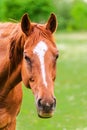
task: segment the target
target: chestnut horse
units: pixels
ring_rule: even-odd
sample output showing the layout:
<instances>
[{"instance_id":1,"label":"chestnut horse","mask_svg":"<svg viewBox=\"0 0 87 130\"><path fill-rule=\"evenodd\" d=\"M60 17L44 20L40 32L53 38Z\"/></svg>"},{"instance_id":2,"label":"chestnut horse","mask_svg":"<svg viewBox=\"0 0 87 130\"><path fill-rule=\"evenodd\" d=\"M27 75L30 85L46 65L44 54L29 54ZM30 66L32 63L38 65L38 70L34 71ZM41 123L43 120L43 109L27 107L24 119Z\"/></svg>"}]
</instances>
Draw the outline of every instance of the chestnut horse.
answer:
<instances>
[{"instance_id":1,"label":"chestnut horse","mask_svg":"<svg viewBox=\"0 0 87 130\"><path fill-rule=\"evenodd\" d=\"M20 110L22 99L22 94L21 81L23 81L26 87L31 89L35 97L36 104L38 116L44 118L48 118L52 116L53 115L56 104L56 99L54 95L54 82L56 75L56 61L58 57L58 51L53 38L53 34L56 29L57 23L55 14L51 14L49 19L47 23L46 24L42 24L32 23L31 22L27 14L24 14L22 18L20 23L0 23L0 130L15 130L16 124L16 117Z\"/></svg>"}]
</instances>

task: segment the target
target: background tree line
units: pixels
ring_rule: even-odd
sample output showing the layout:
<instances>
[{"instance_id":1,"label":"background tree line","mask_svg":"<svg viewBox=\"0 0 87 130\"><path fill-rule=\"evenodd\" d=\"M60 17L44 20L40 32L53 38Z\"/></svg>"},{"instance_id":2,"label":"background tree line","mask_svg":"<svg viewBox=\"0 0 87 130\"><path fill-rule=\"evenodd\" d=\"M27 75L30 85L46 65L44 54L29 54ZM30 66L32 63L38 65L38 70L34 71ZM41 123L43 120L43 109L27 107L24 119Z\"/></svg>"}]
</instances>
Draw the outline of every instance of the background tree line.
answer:
<instances>
[{"instance_id":1,"label":"background tree line","mask_svg":"<svg viewBox=\"0 0 87 130\"><path fill-rule=\"evenodd\" d=\"M48 19L49 16L51 12L53 12L57 15L58 21L59 30L66 30L70 31L75 30L87 30L87 2L86 2L83 0L12 0L0 0L0 21L12 21L16 20L19 21L22 15L27 12L29 15L32 21L39 22L43 22Z\"/></svg>"}]
</instances>

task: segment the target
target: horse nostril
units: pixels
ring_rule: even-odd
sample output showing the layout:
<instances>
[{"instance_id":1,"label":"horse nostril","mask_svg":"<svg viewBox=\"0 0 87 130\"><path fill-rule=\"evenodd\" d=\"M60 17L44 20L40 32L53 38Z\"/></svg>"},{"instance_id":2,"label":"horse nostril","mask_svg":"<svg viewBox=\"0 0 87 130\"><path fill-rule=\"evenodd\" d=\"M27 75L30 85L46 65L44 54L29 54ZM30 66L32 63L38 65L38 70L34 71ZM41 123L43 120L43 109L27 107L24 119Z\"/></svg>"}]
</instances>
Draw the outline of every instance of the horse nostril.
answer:
<instances>
[{"instance_id":1,"label":"horse nostril","mask_svg":"<svg viewBox=\"0 0 87 130\"><path fill-rule=\"evenodd\" d=\"M56 98L54 98L54 104L53 102L55 108L56 106Z\"/></svg>"},{"instance_id":2,"label":"horse nostril","mask_svg":"<svg viewBox=\"0 0 87 130\"><path fill-rule=\"evenodd\" d=\"M38 102L38 107L42 107L41 100L43 99L39 99Z\"/></svg>"},{"instance_id":3,"label":"horse nostril","mask_svg":"<svg viewBox=\"0 0 87 130\"><path fill-rule=\"evenodd\" d=\"M56 100L55 97L53 103L50 104L50 108L53 109L56 107Z\"/></svg>"},{"instance_id":4,"label":"horse nostril","mask_svg":"<svg viewBox=\"0 0 87 130\"><path fill-rule=\"evenodd\" d=\"M45 101L41 99L38 100L37 104L39 108L40 109L46 111L44 112L49 112L50 110L54 110L54 109L56 106L56 99L54 98L52 103L50 102L51 103L47 102L43 102Z\"/></svg>"}]
</instances>

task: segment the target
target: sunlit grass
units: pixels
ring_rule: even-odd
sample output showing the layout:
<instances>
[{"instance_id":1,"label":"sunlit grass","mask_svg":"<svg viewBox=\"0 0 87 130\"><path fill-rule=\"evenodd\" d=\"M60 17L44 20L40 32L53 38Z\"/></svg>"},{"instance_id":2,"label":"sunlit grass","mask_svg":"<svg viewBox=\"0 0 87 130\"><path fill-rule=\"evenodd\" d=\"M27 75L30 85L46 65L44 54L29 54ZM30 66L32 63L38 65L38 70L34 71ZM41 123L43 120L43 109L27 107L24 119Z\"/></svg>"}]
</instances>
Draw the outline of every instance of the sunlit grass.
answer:
<instances>
[{"instance_id":1,"label":"sunlit grass","mask_svg":"<svg viewBox=\"0 0 87 130\"><path fill-rule=\"evenodd\" d=\"M86 41L87 35L82 33L83 34L80 33L78 38L77 36L73 34L73 36L69 34L69 38L68 39L68 34L62 34L56 35L58 46L60 52L60 56L58 60L57 67L57 76L55 84L55 93L57 100L57 105L55 113L53 117L49 119L42 119L38 118L36 109L34 101L34 97L31 91L32 90L25 89L23 86L24 92L23 102L22 106L21 111L17 119L17 130L87 130L87 45Z\"/></svg>"}]
</instances>

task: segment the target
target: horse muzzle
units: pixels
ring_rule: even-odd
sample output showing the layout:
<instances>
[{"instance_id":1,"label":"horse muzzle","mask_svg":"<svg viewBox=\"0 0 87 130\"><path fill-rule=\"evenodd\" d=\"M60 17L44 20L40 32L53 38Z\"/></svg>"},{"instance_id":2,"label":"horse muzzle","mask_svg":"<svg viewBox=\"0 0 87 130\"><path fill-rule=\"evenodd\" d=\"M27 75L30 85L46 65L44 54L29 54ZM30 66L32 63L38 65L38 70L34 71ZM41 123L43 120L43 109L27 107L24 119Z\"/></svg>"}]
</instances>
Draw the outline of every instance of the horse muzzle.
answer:
<instances>
[{"instance_id":1,"label":"horse muzzle","mask_svg":"<svg viewBox=\"0 0 87 130\"><path fill-rule=\"evenodd\" d=\"M54 98L53 97L52 101L48 102L42 99L38 99L37 102L37 108L38 116L41 118L49 118L53 116L56 105L56 99Z\"/></svg>"}]
</instances>

